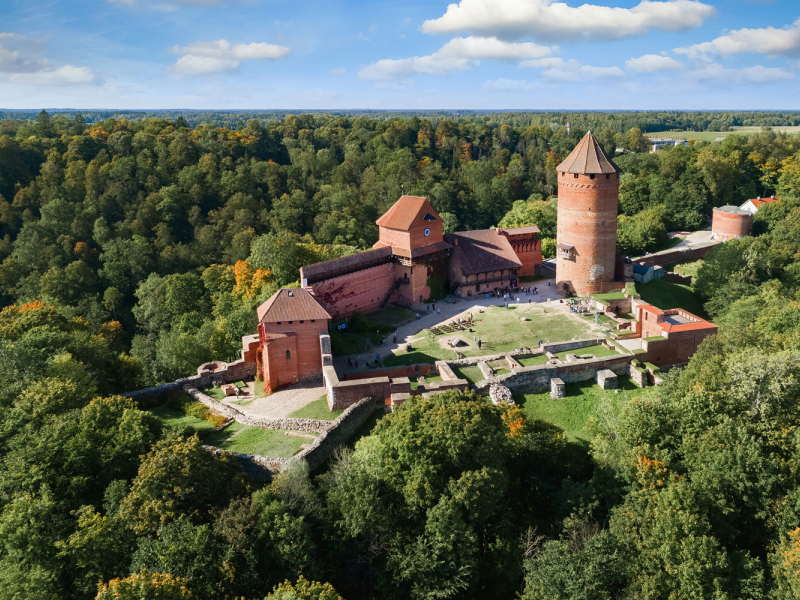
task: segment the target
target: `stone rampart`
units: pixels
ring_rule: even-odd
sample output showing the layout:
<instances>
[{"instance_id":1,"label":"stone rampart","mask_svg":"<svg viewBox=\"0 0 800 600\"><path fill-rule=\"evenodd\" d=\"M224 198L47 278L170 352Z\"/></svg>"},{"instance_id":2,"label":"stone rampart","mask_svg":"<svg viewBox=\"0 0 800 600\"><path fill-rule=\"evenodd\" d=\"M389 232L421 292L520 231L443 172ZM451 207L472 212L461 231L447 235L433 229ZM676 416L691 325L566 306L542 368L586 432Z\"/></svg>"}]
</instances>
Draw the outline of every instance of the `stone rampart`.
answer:
<instances>
[{"instance_id":1,"label":"stone rampart","mask_svg":"<svg viewBox=\"0 0 800 600\"><path fill-rule=\"evenodd\" d=\"M565 342L559 342L541 345L543 353L550 352L554 354L583 348L608 343L605 338L592 338L590 339L576 340Z\"/></svg>"},{"instance_id":2,"label":"stone rampart","mask_svg":"<svg viewBox=\"0 0 800 600\"><path fill-rule=\"evenodd\" d=\"M216 362L220 367L213 371L207 371L160 385L133 391L121 395L135 400L146 397L159 397L167 393L181 389L188 385L198 388L206 388L212 385L215 380L224 383L236 381L254 376L256 369L256 363L245 363L242 359L231 363Z\"/></svg>"}]
</instances>

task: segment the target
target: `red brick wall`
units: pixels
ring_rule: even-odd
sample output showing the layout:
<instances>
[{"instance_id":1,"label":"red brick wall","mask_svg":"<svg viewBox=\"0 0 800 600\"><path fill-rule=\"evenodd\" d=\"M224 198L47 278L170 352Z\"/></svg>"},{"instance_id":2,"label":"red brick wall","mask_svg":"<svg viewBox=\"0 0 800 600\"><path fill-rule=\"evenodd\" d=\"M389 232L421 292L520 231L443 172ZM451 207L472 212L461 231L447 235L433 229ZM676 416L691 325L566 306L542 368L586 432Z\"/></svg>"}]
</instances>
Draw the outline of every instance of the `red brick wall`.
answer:
<instances>
[{"instance_id":1,"label":"red brick wall","mask_svg":"<svg viewBox=\"0 0 800 600\"><path fill-rule=\"evenodd\" d=\"M410 289L412 304L417 304L422 300L428 299L430 296L430 289L427 284L428 274L428 268L424 265L414 265L410 276L411 282L411 289ZM410 286L403 286L407 289Z\"/></svg>"},{"instance_id":2,"label":"red brick wall","mask_svg":"<svg viewBox=\"0 0 800 600\"><path fill-rule=\"evenodd\" d=\"M696 352L699 346L705 338L716 333L717 329L706 329L702 330L693 330L670 333L666 340L643 342L643 346L648 352L644 355L636 355L638 359L652 363L658 366L686 363Z\"/></svg>"},{"instance_id":3,"label":"red brick wall","mask_svg":"<svg viewBox=\"0 0 800 600\"><path fill-rule=\"evenodd\" d=\"M741 215L713 209L712 232L722 239L726 240L741 237L748 235L752 226L752 214Z\"/></svg>"},{"instance_id":4,"label":"red brick wall","mask_svg":"<svg viewBox=\"0 0 800 600\"><path fill-rule=\"evenodd\" d=\"M411 249L430 244L443 241L443 224L440 218L433 221L423 221L424 212L413 223L409 231L411 245ZM424 236L424 231L426 228L430 229L430 236Z\"/></svg>"},{"instance_id":5,"label":"red brick wall","mask_svg":"<svg viewBox=\"0 0 800 600\"><path fill-rule=\"evenodd\" d=\"M511 235L504 233L508 238L509 242L518 258L522 262L523 266L518 272L519 277L535 275L535 266L542 263L541 242L535 234L519 235Z\"/></svg>"},{"instance_id":6,"label":"red brick wall","mask_svg":"<svg viewBox=\"0 0 800 600\"><path fill-rule=\"evenodd\" d=\"M276 338L271 340L263 346L263 377L265 389L276 390L282 386L294 383L299 380L297 341L297 336L290 335L285 337ZM286 359L286 350L290 351L290 360Z\"/></svg>"},{"instance_id":7,"label":"red brick wall","mask_svg":"<svg viewBox=\"0 0 800 600\"><path fill-rule=\"evenodd\" d=\"M384 401L390 397L390 380L386 377L375 378L353 381L341 382L333 388L333 400L329 389L328 403L331 410L340 410L344 409L366 397L373 397L376 401L380 402Z\"/></svg>"},{"instance_id":8,"label":"red brick wall","mask_svg":"<svg viewBox=\"0 0 800 600\"><path fill-rule=\"evenodd\" d=\"M409 232L391 229L384 227L379 227L379 240L385 244L402 248L410 249L411 240Z\"/></svg>"},{"instance_id":9,"label":"red brick wall","mask_svg":"<svg viewBox=\"0 0 800 600\"><path fill-rule=\"evenodd\" d=\"M593 180L587 175L575 176L569 173L558 173L558 208L557 241L574 246L576 255L573 260L557 257L557 284L582 294L602 292L602 283L614 280L615 269L619 174L611 174L607 180L604 174L596 175Z\"/></svg>"},{"instance_id":10,"label":"red brick wall","mask_svg":"<svg viewBox=\"0 0 800 600\"><path fill-rule=\"evenodd\" d=\"M266 388L266 382L270 382L270 388L274 390L281 385L293 383L306 376L321 373L322 365L319 338L320 334L328 334L328 320L316 320L316 322L307 321L303 323L299 321L263 324L265 333L279 333L290 334L285 338L278 338L264 343L263 364L263 374ZM290 349L290 360L286 360L285 351Z\"/></svg>"},{"instance_id":11,"label":"red brick wall","mask_svg":"<svg viewBox=\"0 0 800 600\"><path fill-rule=\"evenodd\" d=\"M379 308L386 294L398 277L402 277L404 269L400 269L398 264L390 263L351 273L312 284L311 289L312 294L323 304L328 312L335 318L342 318L350 316L356 310L366 313ZM410 285L402 285L393 295L392 301L402 293L407 297Z\"/></svg>"}]
</instances>

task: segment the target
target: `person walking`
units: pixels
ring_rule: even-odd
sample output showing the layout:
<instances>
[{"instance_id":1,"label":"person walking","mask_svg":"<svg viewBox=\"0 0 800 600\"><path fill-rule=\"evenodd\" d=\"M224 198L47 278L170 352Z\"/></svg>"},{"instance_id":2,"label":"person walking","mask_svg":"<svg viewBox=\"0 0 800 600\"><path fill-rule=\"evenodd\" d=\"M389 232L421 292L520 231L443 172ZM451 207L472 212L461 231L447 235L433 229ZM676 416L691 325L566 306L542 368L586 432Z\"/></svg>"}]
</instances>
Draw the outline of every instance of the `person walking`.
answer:
<instances>
[{"instance_id":1,"label":"person walking","mask_svg":"<svg viewBox=\"0 0 800 600\"><path fill-rule=\"evenodd\" d=\"M353 364L352 359L349 355L348 357L348 368L352 368Z\"/></svg>"},{"instance_id":2,"label":"person walking","mask_svg":"<svg viewBox=\"0 0 800 600\"><path fill-rule=\"evenodd\" d=\"M437 315L440 315L440 309L437 309Z\"/></svg>"},{"instance_id":3,"label":"person walking","mask_svg":"<svg viewBox=\"0 0 800 600\"><path fill-rule=\"evenodd\" d=\"M396 344L397 342L397 337L396 332L393 337L393 343Z\"/></svg>"},{"instance_id":4,"label":"person walking","mask_svg":"<svg viewBox=\"0 0 800 600\"><path fill-rule=\"evenodd\" d=\"M482 341L480 338L478 341L478 347L480 350L482 345Z\"/></svg>"}]
</instances>

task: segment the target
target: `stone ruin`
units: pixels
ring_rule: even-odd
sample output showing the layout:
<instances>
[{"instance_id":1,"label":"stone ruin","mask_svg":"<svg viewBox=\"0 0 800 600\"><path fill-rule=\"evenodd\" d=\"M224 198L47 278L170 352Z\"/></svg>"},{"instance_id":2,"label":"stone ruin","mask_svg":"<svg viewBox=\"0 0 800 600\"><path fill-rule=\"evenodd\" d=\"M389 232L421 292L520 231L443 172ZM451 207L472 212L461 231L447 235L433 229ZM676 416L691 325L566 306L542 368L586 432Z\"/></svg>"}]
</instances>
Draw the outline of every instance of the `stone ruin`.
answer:
<instances>
[{"instance_id":1,"label":"stone ruin","mask_svg":"<svg viewBox=\"0 0 800 600\"><path fill-rule=\"evenodd\" d=\"M565 384L562 379L558 378L551 378L550 382L551 386L551 390L550 394L552 399L557 399L566 397Z\"/></svg>"},{"instance_id":2,"label":"stone ruin","mask_svg":"<svg viewBox=\"0 0 800 600\"><path fill-rule=\"evenodd\" d=\"M514 403L511 391L506 386L496 383L490 384L489 394L493 404L497 405L504 402L512 406Z\"/></svg>"},{"instance_id":3,"label":"stone ruin","mask_svg":"<svg viewBox=\"0 0 800 600\"><path fill-rule=\"evenodd\" d=\"M619 385L617 376L614 372L609 369L604 369L597 372L597 382L600 387L605 390L610 389L617 389Z\"/></svg>"}]
</instances>

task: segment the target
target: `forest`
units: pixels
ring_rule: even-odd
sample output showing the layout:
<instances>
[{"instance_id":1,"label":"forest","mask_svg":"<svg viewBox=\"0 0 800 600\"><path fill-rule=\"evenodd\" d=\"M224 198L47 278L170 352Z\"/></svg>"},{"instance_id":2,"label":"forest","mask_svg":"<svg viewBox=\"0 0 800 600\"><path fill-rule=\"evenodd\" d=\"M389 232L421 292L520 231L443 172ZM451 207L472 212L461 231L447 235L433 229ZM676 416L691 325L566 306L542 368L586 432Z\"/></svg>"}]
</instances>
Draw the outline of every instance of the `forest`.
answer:
<instances>
[{"instance_id":1,"label":"forest","mask_svg":"<svg viewBox=\"0 0 800 600\"><path fill-rule=\"evenodd\" d=\"M534 599L691 598L797 598L800 591L800 138L769 131L649 152L642 113L499 114L468 117L289 115L266 123L254 118L229 125L158 116L95 119L43 112L0 120L0 362L4 384L0 392L0 599L178 598L227 599L510 598ZM577 125L591 118L599 141L622 169L618 250L633 256L663 245L668 231L702 229L713 207L774 194L782 198L758 211L752 236L723 244L708 254L693 284L721 332L705 342L687 367L668 374L657 401L634 401L600 421L590 442L569 439L554 424L527 420L513 408L496 409L473 394L449 393L408 403L315 475L298 465L263 486L247 479L232 459L208 454L195 434L166 430L145 406L116 394L189 375L204 361L235 359L243 336L255 330L255 307L280 287L296 282L300 266L367 249L378 238L374 221L403 193L427 196L449 230L537 224L546 241L555 237L556 168L586 132ZM692 119L707 128L720 115L665 114L658 130ZM746 113L730 121L794 116Z\"/></svg>"}]
</instances>

